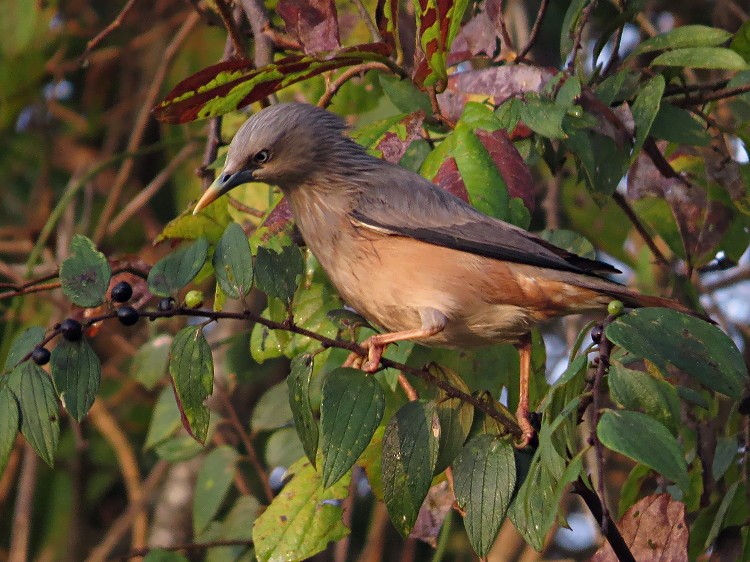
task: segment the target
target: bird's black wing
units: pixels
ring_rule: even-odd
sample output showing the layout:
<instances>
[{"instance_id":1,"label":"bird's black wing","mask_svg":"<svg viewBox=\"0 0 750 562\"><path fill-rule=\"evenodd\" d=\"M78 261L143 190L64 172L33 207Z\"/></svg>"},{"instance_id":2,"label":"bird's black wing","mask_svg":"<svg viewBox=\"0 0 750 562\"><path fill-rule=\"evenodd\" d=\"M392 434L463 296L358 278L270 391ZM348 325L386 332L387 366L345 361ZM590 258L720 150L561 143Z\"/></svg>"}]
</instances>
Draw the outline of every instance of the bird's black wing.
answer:
<instances>
[{"instance_id":1,"label":"bird's black wing","mask_svg":"<svg viewBox=\"0 0 750 562\"><path fill-rule=\"evenodd\" d=\"M360 226L386 234L406 236L428 243L455 249L491 258L596 276L600 274L619 273L617 269L606 263L581 257L556 246L515 226L482 214L468 204L414 173L397 166L389 166L386 172L364 178L366 187L360 190L349 216Z\"/></svg>"}]
</instances>

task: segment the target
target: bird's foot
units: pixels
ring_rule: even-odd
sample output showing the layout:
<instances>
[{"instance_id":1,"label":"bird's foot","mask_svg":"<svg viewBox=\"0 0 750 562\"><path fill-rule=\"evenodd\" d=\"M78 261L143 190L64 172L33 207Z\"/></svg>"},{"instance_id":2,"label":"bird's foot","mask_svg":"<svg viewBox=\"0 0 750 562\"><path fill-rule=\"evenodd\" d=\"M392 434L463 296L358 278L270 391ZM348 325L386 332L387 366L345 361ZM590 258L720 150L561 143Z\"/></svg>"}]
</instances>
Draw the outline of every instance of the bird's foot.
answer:
<instances>
[{"instance_id":1,"label":"bird's foot","mask_svg":"<svg viewBox=\"0 0 750 562\"><path fill-rule=\"evenodd\" d=\"M523 412L519 410L516 413L517 422L521 430L521 438L514 443L515 447L520 450L527 448L536 437L536 432L530 421L528 411Z\"/></svg>"},{"instance_id":2,"label":"bird's foot","mask_svg":"<svg viewBox=\"0 0 750 562\"><path fill-rule=\"evenodd\" d=\"M344 362L343 367L349 367L362 370L368 373L373 373L377 371L383 354L387 344L381 343L377 336L373 336L363 341L361 346L367 353L367 357L362 353L356 352L352 352Z\"/></svg>"}]
</instances>

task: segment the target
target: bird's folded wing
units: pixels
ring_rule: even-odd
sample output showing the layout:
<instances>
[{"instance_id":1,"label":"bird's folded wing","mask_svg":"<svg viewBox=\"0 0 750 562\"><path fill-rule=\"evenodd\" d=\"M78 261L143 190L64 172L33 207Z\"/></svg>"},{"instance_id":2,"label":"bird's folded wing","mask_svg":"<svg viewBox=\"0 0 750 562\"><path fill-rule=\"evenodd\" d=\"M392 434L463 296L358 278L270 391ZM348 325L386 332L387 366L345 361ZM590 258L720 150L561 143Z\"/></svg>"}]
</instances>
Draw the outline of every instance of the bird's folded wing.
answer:
<instances>
[{"instance_id":1,"label":"bird's folded wing","mask_svg":"<svg viewBox=\"0 0 750 562\"><path fill-rule=\"evenodd\" d=\"M361 190L350 215L353 221L363 227L386 234L406 236L428 243L455 249L491 258L596 276L603 273L620 273L617 269L605 263L581 257L558 247L517 227L482 214L468 204L417 175L397 166L389 167L389 173L376 178L370 178L366 189Z\"/></svg>"}]
</instances>

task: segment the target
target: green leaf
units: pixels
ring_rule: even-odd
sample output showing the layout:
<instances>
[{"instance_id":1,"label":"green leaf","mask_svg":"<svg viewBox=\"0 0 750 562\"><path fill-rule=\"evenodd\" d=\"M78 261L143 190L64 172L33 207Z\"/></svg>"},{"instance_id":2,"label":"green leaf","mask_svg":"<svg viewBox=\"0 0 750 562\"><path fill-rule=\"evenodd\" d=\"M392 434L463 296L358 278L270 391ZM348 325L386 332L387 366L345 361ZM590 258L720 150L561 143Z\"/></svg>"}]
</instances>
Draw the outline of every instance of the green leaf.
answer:
<instances>
[{"instance_id":1,"label":"green leaf","mask_svg":"<svg viewBox=\"0 0 750 562\"><path fill-rule=\"evenodd\" d=\"M303 273L304 261L301 252L297 246L291 245L284 245L280 253L266 247L259 247L256 257L255 270L256 286L270 297L276 297L286 304L291 303L297 287L297 277Z\"/></svg>"},{"instance_id":2,"label":"green leaf","mask_svg":"<svg viewBox=\"0 0 750 562\"><path fill-rule=\"evenodd\" d=\"M628 58L634 57L642 54L661 50L703 47L714 47L726 42L731 37L731 33L721 29L698 25L685 25L652 37L640 43Z\"/></svg>"},{"instance_id":3,"label":"green leaf","mask_svg":"<svg viewBox=\"0 0 750 562\"><path fill-rule=\"evenodd\" d=\"M189 562L185 556L177 552L157 548L149 551L143 560L146 562Z\"/></svg>"},{"instance_id":4,"label":"green leaf","mask_svg":"<svg viewBox=\"0 0 750 562\"><path fill-rule=\"evenodd\" d=\"M316 53L312 55L292 54L259 68L244 59L228 60L205 68L177 84L167 96L153 111L155 117L161 121L171 123L181 123L218 116L246 106L288 86L328 71L369 61L386 61L391 49L383 43L356 45L331 52Z\"/></svg>"},{"instance_id":5,"label":"green leaf","mask_svg":"<svg viewBox=\"0 0 750 562\"><path fill-rule=\"evenodd\" d=\"M666 381L658 379L645 372L628 369L617 361L612 361L609 372L608 381L612 399L627 409L636 410L642 410L647 414L659 420L666 426L674 430L678 428L680 417L679 397L674 387Z\"/></svg>"},{"instance_id":6,"label":"green leaf","mask_svg":"<svg viewBox=\"0 0 750 562\"><path fill-rule=\"evenodd\" d=\"M282 382L271 387L263 394L254 408L251 423L252 432L266 431L270 431L290 426L293 419L293 413L290 406L290 402L288 385Z\"/></svg>"},{"instance_id":7,"label":"green leaf","mask_svg":"<svg viewBox=\"0 0 750 562\"><path fill-rule=\"evenodd\" d=\"M134 355L131 370L135 379L139 382L148 390L153 390L162 378L167 372L169 353L172 341L172 336L165 334L161 334L142 345Z\"/></svg>"},{"instance_id":8,"label":"green leaf","mask_svg":"<svg viewBox=\"0 0 750 562\"><path fill-rule=\"evenodd\" d=\"M567 114L567 108L559 105L549 100L543 99L538 96L529 94L525 100L525 102L521 107L521 120L531 129L535 132L545 137L552 139L562 139L568 136L562 128L562 122Z\"/></svg>"},{"instance_id":9,"label":"green leaf","mask_svg":"<svg viewBox=\"0 0 750 562\"><path fill-rule=\"evenodd\" d=\"M624 410L620 411L606 410L602 416L597 427L597 436L605 446L655 470L667 478L673 481L685 492L689 486L689 481L685 459L679 445L673 436L662 424L645 414Z\"/></svg>"},{"instance_id":10,"label":"green leaf","mask_svg":"<svg viewBox=\"0 0 750 562\"><path fill-rule=\"evenodd\" d=\"M740 352L732 340L717 327L695 317L666 308L642 308L620 317L607 327L606 334L609 339L637 356L653 362L665 373L667 364L672 364L707 387L736 399L740 398L748 377L748 372Z\"/></svg>"},{"instance_id":11,"label":"green leaf","mask_svg":"<svg viewBox=\"0 0 750 562\"><path fill-rule=\"evenodd\" d=\"M564 249L577 255L591 259L596 259L596 250L588 239L573 231L564 229L546 229L538 233L541 238L551 243L560 248Z\"/></svg>"},{"instance_id":12,"label":"green leaf","mask_svg":"<svg viewBox=\"0 0 750 562\"><path fill-rule=\"evenodd\" d=\"M382 446L382 473L384 500L393 524L403 536L407 536L413 527L420 509L429 489L437 459L440 428L434 404L421 401L414 401L408 403L397 411L386 428Z\"/></svg>"},{"instance_id":13,"label":"green leaf","mask_svg":"<svg viewBox=\"0 0 750 562\"><path fill-rule=\"evenodd\" d=\"M689 67L689 68L731 70L741 71L750 68L741 55L729 49L714 47L688 47L665 52L658 56L651 62L649 66Z\"/></svg>"},{"instance_id":14,"label":"green leaf","mask_svg":"<svg viewBox=\"0 0 750 562\"><path fill-rule=\"evenodd\" d=\"M55 399L55 392L52 382L46 372L34 363L29 361L15 368L11 374L8 382L8 386L15 396L19 403L21 418L21 432L26 440L45 462L52 468L59 437L58 405Z\"/></svg>"},{"instance_id":15,"label":"green leaf","mask_svg":"<svg viewBox=\"0 0 750 562\"><path fill-rule=\"evenodd\" d=\"M44 328L38 326L34 326L26 329L15 337L12 343L5 362L3 371L10 371L14 369L23 358L30 354L37 345L39 345L44 338L45 334Z\"/></svg>"},{"instance_id":16,"label":"green leaf","mask_svg":"<svg viewBox=\"0 0 750 562\"><path fill-rule=\"evenodd\" d=\"M55 385L61 400L69 413L80 423L85 417L94 401L101 381L101 362L85 338L73 343L63 339L51 353L51 370Z\"/></svg>"},{"instance_id":17,"label":"green leaf","mask_svg":"<svg viewBox=\"0 0 750 562\"><path fill-rule=\"evenodd\" d=\"M268 439L265 448L265 460L268 467L281 467L285 468L290 466L300 459L306 456L301 442L294 427L286 427L274 431Z\"/></svg>"},{"instance_id":18,"label":"green leaf","mask_svg":"<svg viewBox=\"0 0 750 562\"><path fill-rule=\"evenodd\" d=\"M732 464L739 451L738 442L736 436L730 436L728 437L720 437L717 441L717 443L712 466L711 471L713 479L718 482L721 479Z\"/></svg>"},{"instance_id":19,"label":"green leaf","mask_svg":"<svg viewBox=\"0 0 750 562\"><path fill-rule=\"evenodd\" d=\"M399 77L383 73L378 76L381 87L386 95L398 110L404 113L410 113L420 110L429 115L432 111L431 103L427 94L416 88L411 80L405 79L400 79Z\"/></svg>"},{"instance_id":20,"label":"green leaf","mask_svg":"<svg viewBox=\"0 0 750 562\"><path fill-rule=\"evenodd\" d=\"M205 458L198 474L193 497L193 532L197 535L204 531L208 525L216 516L232 484L239 455L233 448L225 445L212 450Z\"/></svg>"},{"instance_id":21,"label":"green leaf","mask_svg":"<svg viewBox=\"0 0 750 562\"><path fill-rule=\"evenodd\" d=\"M325 549L329 542L336 541L348 535L350 531L342 522L342 509L339 504L348 494L350 478L344 478L329 488L323 487L321 477L307 459L302 459L287 470L291 480L286 484L282 493L275 497L271 504L256 520L253 526L253 538L259 562L284 560L289 562L302 561Z\"/></svg>"},{"instance_id":22,"label":"green leaf","mask_svg":"<svg viewBox=\"0 0 750 562\"><path fill-rule=\"evenodd\" d=\"M324 458L323 473L323 486L328 487L339 480L355 463L369 443L383 416L385 405L385 399L382 389L375 379L359 370L346 368L339 368L330 373L323 384L321 408L322 453Z\"/></svg>"},{"instance_id":23,"label":"green leaf","mask_svg":"<svg viewBox=\"0 0 750 562\"><path fill-rule=\"evenodd\" d=\"M718 536L720 531L724 528L725 519L730 506L732 504L740 482L736 480L729 488L723 496L712 525L704 544L704 548L708 549L714 542Z\"/></svg>"},{"instance_id":24,"label":"green leaf","mask_svg":"<svg viewBox=\"0 0 750 562\"><path fill-rule=\"evenodd\" d=\"M587 189L595 196L595 200L601 204L606 200L600 196L609 196L614 193L625 171L629 155L619 148L613 138L587 130L577 130L564 140L565 145L580 161L579 175L583 176Z\"/></svg>"},{"instance_id":25,"label":"green leaf","mask_svg":"<svg viewBox=\"0 0 750 562\"><path fill-rule=\"evenodd\" d=\"M704 125L695 118L691 112L663 102L652 124L650 134L656 138L678 144L698 146L706 146L710 144L711 138Z\"/></svg>"},{"instance_id":26,"label":"green leaf","mask_svg":"<svg viewBox=\"0 0 750 562\"><path fill-rule=\"evenodd\" d=\"M316 459L319 437L318 425L314 415L310 401L310 384L313 372L313 357L309 354L304 354L295 358L292 362L289 376L286 378L289 392L289 403L292 413L297 433L302 443L306 455L314 468Z\"/></svg>"},{"instance_id":27,"label":"green leaf","mask_svg":"<svg viewBox=\"0 0 750 562\"><path fill-rule=\"evenodd\" d=\"M516 473L514 449L510 443L489 435L481 435L469 441L453 464L453 472L455 493L458 506L465 511L464 524L472 547L480 557L486 556L496 537L507 512L516 483Z\"/></svg>"},{"instance_id":28,"label":"green leaf","mask_svg":"<svg viewBox=\"0 0 750 562\"><path fill-rule=\"evenodd\" d=\"M444 391L439 390L438 395L436 409L440 426L439 452L435 468L436 475L443 472L453 461L462 449L471 429L474 418L474 406L457 398L449 398ZM429 364L428 369L431 374L447 382L456 388L468 394L470 390L464 381L455 371L436 364Z\"/></svg>"},{"instance_id":29,"label":"green leaf","mask_svg":"<svg viewBox=\"0 0 750 562\"><path fill-rule=\"evenodd\" d=\"M262 508L257 499L251 496L240 496L232 507L229 513L220 524L215 540L236 541L244 540L250 542L252 538L252 526ZM238 562L246 560L242 556L246 553L251 553L249 545L237 545L211 548L206 555L205 562ZM253 555L252 560L256 560Z\"/></svg>"},{"instance_id":30,"label":"green leaf","mask_svg":"<svg viewBox=\"0 0 750 562\"><path fill-rule=\"evenodd\" d=\"M232 222L227 227L216 246L213 258L213 266L217 281L224 293L231 298L238 299L248 294L252 287L253 275L253 268L252 257L247 236L239 224Z\"/></svg>"},{"instance_id":31,"label":"green leaf","mask_svg":"<svg viewBox=\"0 0 750 562\"><path fill-rule=\"evenodd\" d=\"M203 334L201 326L192 326L181 329L175 336L170 351L169 370L174 386L175 392L185 428L199 443L204 444L208 431L210 413L204 402L212 392L214 371L213 360L210 347Z\"/></svg>"},{"instance_id":32,"label":"green leaf","mask_svg":"<svg viewBox=\"0 0 750 562\"><path fill-rule=\"evenodd\" d=\"M179 291L194 279L205 263L208 251L208 241L202 237L194 243L181 247L158 261L151 269L148 276L148 286L151 293L161 297L175 297Z\"/></svg>"},{"instance_id":33,"label":"green leaf","mask_svg":"<svg viewBox=\"0 0 750 562\"><path fill-rule=\"evenodd\" d=\"M750 62L750 20L746 20L740 27L735 34L730 44L730 48L742 56L746 62Z\"/></svg>"},{"instance_id":34,"label":"green leaf","mask_svg":"<svg viewBox=\"0 0 750 562\"><path fill-rule=\"evenodd\" d=\"M638 94L632 106L632 113L635 126L635 139L631 159L636 158L638 153L642 147L650 132L652 124L655 119L660 107L661 99L663 95L665 87L665 81L663 76L657 75L644 85Z\"/></svg>"},{"instance_id":35,"label":"green leaf","mask_svg":"<svg viewBox=\"0 0 750 562\"><path fill-rule=\"evenodd\" d=\"M460 27L464 12L468 4L468 0L457 0L453 2L442 2L438 0L423 0L414 5L417 23L417 39L425 58L419 66L414 70L414 81L419 85L423 84L427 86L447 79L447 69L446 62L450 47Z\"/></svg>"},{"instance_id":36,"label":"green leaf","mask_svg":"<svg viewBox=\"0 0 750 562\"><path fill-rule=\"evenodd\" d=\"M165 441L175 434L180 426L180 413L173 390L172 388L166 387L161 391L153 409L145 442L143 446L145 452Z\"/></svg>"},{"instance_id":37,"label":"green leaf","mask_svg":"<svg viewBox=\"0 0 750 562\"><path fill-rule=\"evenodd\" d=\"M3 474L18 433L20 428L20 414L19 405L16 398L6 384L0 383L0 475Z\"/></svg>"},{"instance_id":38,"label":"green leaf","mask_svg":"<svg viewBox=\"0 0 750 562\"><path fill-rule=\"evenodd\" d=\"M565 61L573 50L574 46L573 38L576 36L579 26L585 23L581 19L584 9L590 4L591 0L574 0L569 3L562 24L562 32L560 38L560 48L561 60Z\"/></svg>"},{"instance_id":39,"label":"green leaf","mask_svg":"<svg viewBox=\"0 0 750 562\"><path fill-rule=\"evenodd\" d=\"M85 236L77 234L73 236L70 248L71 256L62 263L60 270L60 277L63 293L75 304L84 307L95 307L104 302L111 275L111 269L104 254L96 250L94 243Z\"/></svg>"}]
</instances>

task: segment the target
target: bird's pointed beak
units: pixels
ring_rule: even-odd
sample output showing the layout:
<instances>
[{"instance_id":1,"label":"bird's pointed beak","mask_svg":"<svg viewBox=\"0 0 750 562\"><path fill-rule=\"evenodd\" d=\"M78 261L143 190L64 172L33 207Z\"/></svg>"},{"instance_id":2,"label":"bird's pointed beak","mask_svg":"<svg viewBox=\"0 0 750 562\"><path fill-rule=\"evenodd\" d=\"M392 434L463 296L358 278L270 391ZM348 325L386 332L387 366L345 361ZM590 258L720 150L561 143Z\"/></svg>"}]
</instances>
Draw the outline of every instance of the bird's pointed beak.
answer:
<instances>
[{"instance_id":1,"label":"bird's pointed beak","mask_svg":"<svg viewBox=\"0 0 750 562\"><path fill-rule=\"evenodd\" d=\"M196 214L217 199L232 189L242 184L254 181L253 171L246 169L232 174L224 172L220 174L207 190L203 194L195 206L192 214Z\"/></svg>"}]
</instances>

